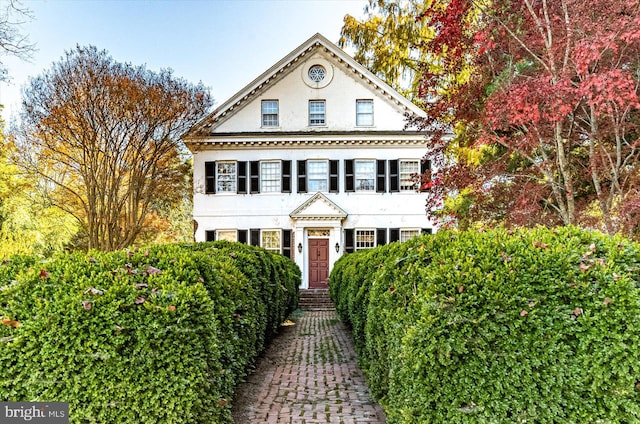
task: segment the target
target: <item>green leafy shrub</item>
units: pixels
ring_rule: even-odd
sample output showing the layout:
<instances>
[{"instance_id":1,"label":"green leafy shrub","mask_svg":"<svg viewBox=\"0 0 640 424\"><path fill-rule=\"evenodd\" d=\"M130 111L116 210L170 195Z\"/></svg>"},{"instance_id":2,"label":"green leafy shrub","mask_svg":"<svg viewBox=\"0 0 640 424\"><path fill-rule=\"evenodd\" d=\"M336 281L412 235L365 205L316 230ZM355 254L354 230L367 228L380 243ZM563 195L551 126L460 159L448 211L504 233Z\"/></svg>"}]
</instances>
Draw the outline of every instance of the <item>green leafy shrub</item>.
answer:
<instances>
[{"instance_id":1,"label":"green leafy shrub","mask_svg":"<svg viewBox=\"0 0 640 424\"><path fill-rule=\"evenodd\" d=\"M237 385L246 375L264 344L267 327L267 308L288 309L290 305L265 305L260 289L263 283L242 272L228 252L212 251L194 244L157 246L134 252L76 254L59 257L47 262L26 261L23 269L15 268L0 291L0 315L20 325L1 325L0 344L0 400L69 401L71 422L119 423L124 422L153 423L223 423L231 421L229 402ZM277 270L289 267L265 251L256 250L253 254L270 264L275 279L294 279L298 274L278 275ZM228 247L230 252L235 247L244 252L240 244Z\"/></svg>"},{"instance_id":2,"label":"green leafy shrub","mask_svg":"<svg viewBox=\"0 0 640 424\"><path fill-rule=\"evenodd\" d=\"M474 233L444 232L382 247L362 254L346 256L335 267L330 280L332 295L340 311L359 334L358 353L372 390L386 409L390 423L448 422L453 423L511 423L515 422L566 423L598 422L615 423L639 422L640 417L640 293L638 278L640 247L630 242L574 228L563 228L554 230L541 229L510 232L502 230ZM358 307L345 308L358 278L351 270L361 270L358 293L367 292Z\"/></svg>"}]
</instances>

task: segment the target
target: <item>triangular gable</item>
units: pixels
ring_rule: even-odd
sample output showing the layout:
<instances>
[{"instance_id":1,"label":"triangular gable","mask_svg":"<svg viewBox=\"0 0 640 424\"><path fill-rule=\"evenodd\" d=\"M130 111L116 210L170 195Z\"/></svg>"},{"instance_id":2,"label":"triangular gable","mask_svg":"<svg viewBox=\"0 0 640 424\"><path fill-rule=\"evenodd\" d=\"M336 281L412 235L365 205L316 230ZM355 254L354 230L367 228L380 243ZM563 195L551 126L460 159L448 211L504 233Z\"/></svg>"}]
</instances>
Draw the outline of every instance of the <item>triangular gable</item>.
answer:
<instances>
[{"instance_id":1,"label":"triangular gable","mask_svg":"<svg viewBox=\"0 0 640 424\"><path fill-rule=\"evenodd\" d=\"M330 200L322 193L318 192L289 214L292 219L337 219L341 220L346 218L347 214L345 211Z\"/></svg>"},{"instance_id":2,"label":"triangular gable","mask_svg":"<svg viewBox=\"0 0 640 424\"><path fill-rule=\"evenodd\" d=\"M221 105L187 132L182 138L195 138L209 135L213 129L257 96L267 90L269 86L280 80L291 72L302 58L311 54L318 49L322 49L335 60L344 65L374 89L382 91L389 101L393 102L407 114L425 117L425 112L399 93L325 37L317 33L302 44Z\"/></svg>"}]
</instances>

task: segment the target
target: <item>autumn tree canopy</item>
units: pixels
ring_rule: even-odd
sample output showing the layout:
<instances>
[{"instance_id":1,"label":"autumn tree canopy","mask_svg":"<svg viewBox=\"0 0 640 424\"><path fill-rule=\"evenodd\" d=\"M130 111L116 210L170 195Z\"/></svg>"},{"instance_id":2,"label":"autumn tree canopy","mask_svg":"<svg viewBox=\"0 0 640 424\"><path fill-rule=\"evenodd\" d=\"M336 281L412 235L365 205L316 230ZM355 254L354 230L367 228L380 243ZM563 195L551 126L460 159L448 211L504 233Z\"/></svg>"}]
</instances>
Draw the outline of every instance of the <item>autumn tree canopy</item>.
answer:
<instances>
[{"instance_id":1,"label":"autumn tree canopy","mask_svg":"<svg viewBox=\"0 0 640 424\"><path fill-rule=\"evenodd\" d=\"M170 70L155 72L116 61L106 52L91 46L72 49L46 72L30 81L24 92L20 126L16 133L16 142L21 153L20 164L40 178L50 202L75 217L82 229L86 247L107 250L120 249L129 246L148 228L156 213L167 205L181 202L188 190L188 165L182 155L184 149L178 137L206 114L212 103L208 90L200 84L194 85L173 76Z\"/></svg>"},{"instance_id":2,"label":"autumn tree canopy","mask_svg":"<svg viewBox=\"0 0 640 424\"><path fill-rule=\"evenodd\" d=\"M435 36L421 47L441 57L441 70L435 72L433 67L424 70L419 93L430 118L420 123L424 128L435 128L440 122L449 122L456 131L454 143L443 143L437 131L431 145L445 154L440 173L434 176L430 209L445 195L450 195L449 211L472 221L503 222L514 225L557 224L577 224L632 236L639 234L640 208L639 138L640 100L638 93L640 78L640 3L635 0L553 0L506 0L498 2L483 2L479 0L448 0L431 4L417 19L435 29ZM452 79L450 75L459 75L463 69L471 69L469 78Z\"/></svg>"}]
</instances>

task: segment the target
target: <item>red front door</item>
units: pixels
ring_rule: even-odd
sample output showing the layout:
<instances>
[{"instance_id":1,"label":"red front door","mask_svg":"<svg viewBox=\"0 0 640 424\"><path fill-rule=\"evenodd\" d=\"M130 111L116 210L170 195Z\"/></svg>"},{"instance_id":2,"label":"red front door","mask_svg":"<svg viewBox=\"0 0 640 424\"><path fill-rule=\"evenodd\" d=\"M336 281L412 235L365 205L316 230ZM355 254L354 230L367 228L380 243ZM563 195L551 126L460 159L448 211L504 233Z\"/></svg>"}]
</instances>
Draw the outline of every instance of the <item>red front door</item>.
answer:
<instances>
[{"instance_id":1,"label":"red front door","mask_svg":"<svg viewBox=\"0 0 640 424\"><path fill-rule=\"evenodd\" d=\"M329 239L309 239L309 288L312 289L328 288L329 264L328 256L329 254Z\"/></svg>"}]
</instances>

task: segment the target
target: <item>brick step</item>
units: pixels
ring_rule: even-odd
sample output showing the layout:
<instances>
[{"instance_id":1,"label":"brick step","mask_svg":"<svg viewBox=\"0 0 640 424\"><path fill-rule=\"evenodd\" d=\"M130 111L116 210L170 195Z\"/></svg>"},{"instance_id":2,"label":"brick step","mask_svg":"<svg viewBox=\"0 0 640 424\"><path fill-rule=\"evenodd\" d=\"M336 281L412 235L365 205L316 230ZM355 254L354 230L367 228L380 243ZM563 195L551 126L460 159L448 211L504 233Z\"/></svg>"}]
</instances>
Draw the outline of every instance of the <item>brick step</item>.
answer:
<instances>
[{"instance_id":1,"label":"brick step","mask_svg":"<svg viewBox=\"0 0 640 424\"><path fill-rule=\"evenodd\" d=\"M300 291L299 305L300 309L312 311L334 310L335 308L330 298L328 289L308 289Z\"/></svg>"}]
</instances>

